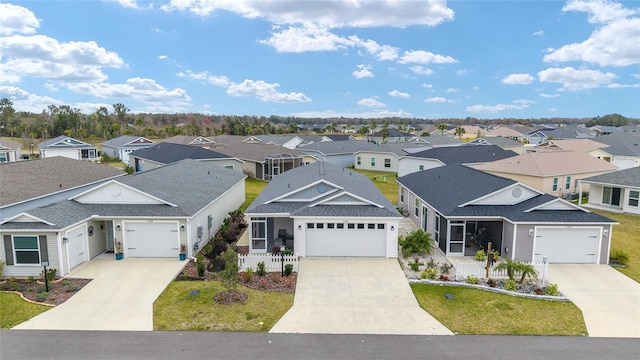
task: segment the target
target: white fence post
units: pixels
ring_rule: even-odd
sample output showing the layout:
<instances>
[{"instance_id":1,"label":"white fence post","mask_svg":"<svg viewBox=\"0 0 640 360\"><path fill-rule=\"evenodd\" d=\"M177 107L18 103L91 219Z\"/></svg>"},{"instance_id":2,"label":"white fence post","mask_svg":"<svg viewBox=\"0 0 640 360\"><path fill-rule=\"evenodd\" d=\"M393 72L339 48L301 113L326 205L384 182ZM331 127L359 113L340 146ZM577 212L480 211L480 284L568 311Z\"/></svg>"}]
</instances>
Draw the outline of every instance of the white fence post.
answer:
<instances>
[{"instance_id":1,"label":"white fence post","mask_svg":"<svg viewBox=\"0 0 640 360\"><path fill-rule=\"evenodd\" d=\"M479 278L484 278L486 262L482 261L457 261L455 267L457 277L464 278L470 276L475 276ZM508 278L506 270L496 271L495 266L490 268L489 277L496 279ZM544 278L546 275L546 263L529 263L534 266L534 267L538 274L542 274Z\"/></svg>"},{"instance_id":2,"label":"white fence post","mask_svg":"<svg viewBox=\"0 0 640 360\"><path fill-rule=\"evenodd\" d=\"M297 254L280 256L282 255L262 254L250 254L246 255L238 255L238 267L240 272L246 271L249 267L255 271L259 262L264 262L266 272L280 272L282 267L282 260L286 266L286 264L293 264L293 271L297 272L298 270L299 258Z\"/></svg>"}]
</instances>

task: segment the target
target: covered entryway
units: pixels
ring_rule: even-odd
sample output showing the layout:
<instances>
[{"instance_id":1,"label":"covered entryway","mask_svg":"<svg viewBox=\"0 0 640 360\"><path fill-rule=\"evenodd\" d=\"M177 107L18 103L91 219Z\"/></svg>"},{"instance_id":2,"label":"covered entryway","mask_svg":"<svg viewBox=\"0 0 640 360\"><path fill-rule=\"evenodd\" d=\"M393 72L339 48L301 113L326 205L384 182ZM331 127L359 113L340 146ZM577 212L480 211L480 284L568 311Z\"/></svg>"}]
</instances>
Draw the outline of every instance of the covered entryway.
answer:
<instances>
[{"instance_id":1,"label":"covered entryway","mask_svg":"<svg viewBox=\"0 0 640 360\"><path fill-rule=\"evenodd\" d=\"M179 249L179 231L177 222L125 222L124 227L125 231L124 248L125 257L148 257L159 258L178 257Z\"/></svg>"},{"instance_id":2,"label":"covered entryway","mask_svg":"<svg viewBox=\"0 0 640 360\"><path fill-rule=\"evenodd\" d=\"M534 261L542 261L543 257L547 255L549 263L581 263L594 264L598 263L600 244L600 228L551 228L537 227L535 231L534 254Z\"/></svg>"},{"instance_id":3,"label":"covered entryway","mask_svg":"<svg viewBox=\"0 0 640 360\"><path fill-rule=\"evenodd\" d=\"M310 257L386 257L387 232L386 229L387 224L381 223L307 223L305 234L305 256Z\"/></svg>"},{"instance_id":4,"label":"covered entryway","mask_svg":"<svg viewBox=\"0 0 640 360\"><path fill-rule=\"evenodd\" d=\"M73 268L87 260L87 253L86 249L87 241L85 226L84 225L70 231L66 233L67 243L68 259L69 265L69 269L73 269Z\"/></svg>"}]
</instances>

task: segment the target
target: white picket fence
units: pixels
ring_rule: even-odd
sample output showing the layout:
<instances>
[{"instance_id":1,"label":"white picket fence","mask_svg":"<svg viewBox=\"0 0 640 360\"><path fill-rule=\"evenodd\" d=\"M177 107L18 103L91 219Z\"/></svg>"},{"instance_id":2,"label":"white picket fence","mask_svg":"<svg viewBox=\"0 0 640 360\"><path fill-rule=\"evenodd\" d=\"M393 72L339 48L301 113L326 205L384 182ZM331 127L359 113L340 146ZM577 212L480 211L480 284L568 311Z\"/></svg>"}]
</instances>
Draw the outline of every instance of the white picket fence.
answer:
<instances>
[{"instance_id":1,"label":"white picket fence","mask_svg":"<svg viewBox=\"0 0 640 360\"><path fill-rule=\"evenodd\" d=\"M283 255L285 256L268 254L249 254L247 255L238 255L238 266L240 272L246 271L247 268L251 268L255 271L257 268L259 262L264 262L266 271L269 272L279 272L282 270L283 264L292 264L294 273L298 271L298 255Z\"/></svg>"},{"instance_id":2,"label":"white picket fence","mask_svg":"<svg viewBox=\"0 0 640 360\"><path fill-rule=\"evenodd\" d=\"M465 278L469 276L475 276L479 278L484 278L486 275L486 261L458 261L454 264L456 277L461 278ZM506 270L496 270L495 268L498 263L496 263L489 269L489 278L497 279L508 278ZM533 265L538 274L537 273L539 279L543 279L547 272L546 271L547 264L541 262L525 263Z\"/></svg>"}]
</instances>

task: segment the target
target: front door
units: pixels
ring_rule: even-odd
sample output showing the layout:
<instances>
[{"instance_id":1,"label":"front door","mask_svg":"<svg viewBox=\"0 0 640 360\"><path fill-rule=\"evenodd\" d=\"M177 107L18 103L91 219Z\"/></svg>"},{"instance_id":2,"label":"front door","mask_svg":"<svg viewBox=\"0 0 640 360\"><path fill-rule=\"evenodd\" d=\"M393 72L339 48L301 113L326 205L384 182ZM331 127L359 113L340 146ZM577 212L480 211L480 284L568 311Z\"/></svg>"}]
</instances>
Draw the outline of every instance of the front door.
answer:
<instances>
[{"instance_id":1,"label":"front door","mask_svg":"<svg viewBox=\"0 0 640 360\"><path fill-rule=\"evenodd\" d=\"M428 220L427 215L428 217L428 211L427 207L423 206L422 209L422 229L426 232L428 232L427 226L428 224Z\"/></svg>"},{"instance_id":2,"label":"front door","mask_svg":"<svg viewBox=\"0 0 640 360\"><path fill-rule=\"evenodd\" d=\"M103 225L106 231L107 246L107 250L110 251L114 251L114 238L113 221L105 221Z\"/></svg>"},{"instance_id":3,"label":"front door","mask_svg":"<svg viewBox=\"0 0 640 360\"><path fill-rule=\"evenodd\" d=\"M450 224L450 233L448 253L447 255L460 256L464 256L465 230L465 225L463 221L457 222L452 221Z\"/></svg>"}]
</instances>

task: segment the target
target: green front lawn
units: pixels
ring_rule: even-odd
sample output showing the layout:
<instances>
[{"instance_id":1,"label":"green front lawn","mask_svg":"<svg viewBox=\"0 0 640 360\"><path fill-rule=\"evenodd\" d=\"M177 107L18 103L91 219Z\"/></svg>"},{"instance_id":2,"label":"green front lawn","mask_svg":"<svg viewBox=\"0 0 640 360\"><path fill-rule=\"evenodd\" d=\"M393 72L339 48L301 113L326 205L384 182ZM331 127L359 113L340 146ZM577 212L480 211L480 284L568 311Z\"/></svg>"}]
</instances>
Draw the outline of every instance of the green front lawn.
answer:
<instances>
[{"instance_id":1,"label":"green front lawn","mask_svg":"<svg viewBox=\"0 0 640 360\"><path fill-rule=\"evenodd\" d=\"M619 249L624 251L629 254L630 259L629 264L626 268L616 267L616 269L640 283L640 216L631 214L623 214L615 213L599 210L589 209L592 211L606 217L619 222L621 224L613 226L612 235L612 240L611 249Z\"/></svg>"},{"instance_id":2,"label":"green front lawn","mask_svg":"<svg viewBox=\"0 0 640 360\"><path fill-rule=\"evenodd\" d=\"M4 292L0 292L0 328L11 328L36 316L52 308L47 306L30 303L22 299L19 294Z\"/></svg>"},{"instance_id":3,"label":"green front lawn","mask_svg":"<svg viewBox=\"0 0 640 360\"><path fill-rule=\"evenodd\" d=\"M451 286L444 286L425 284L410 284L420 306L455 333L462 334L487 335L570 335L583 336L588 334L581 312L573 303L529 299L494 293L475 289ZM456 298L450 299L445 298L444 294L452 294Z\"/></svg>"},{"instance_id":4,"label":"green front lawn","mask_svg":"<svg viewBox=\"0 0 640 360\"><path fill-rule=\"evenodd\" d=\"M394 206L398 204L398 184L396 181L396 173L365 170L354 170L359 173L369 178L376 186Z\"/></svg>"},{"instance_id":5,"label":"green front lawn","mask_svg":"<svg viewBox=\"0 0 640 360\"><path fill-rule=\"evenodd\" d=\"M245 201L240 208L243 213L246 209L255 199L269 183L266 181L253 178L247 178L245 181Z\"/></svg>"},{"instance_id":6,"label":"green front lawn","mask_svg":"<svg viewBox=\"0 0 640 360\"><path fill-rule=\"evenodd\" d=\"M219 281L173 281L164 291L154 303L154 330L205 331L263 332L269 331L275 324L289 309L293 304L294 294L254 290L239 285L238 290L247 294L249 299L243 304L224 305L218 304L214 301L215 295L224 290ZM199 291L198 295L192 296L190 293L195 290Z\"/></svg>"}]
</instances>

